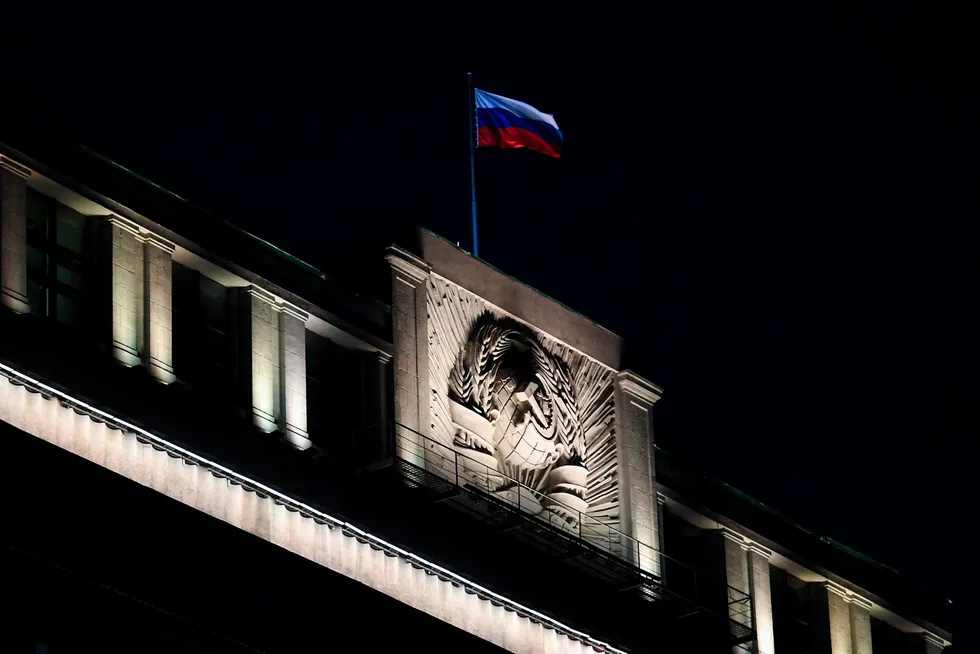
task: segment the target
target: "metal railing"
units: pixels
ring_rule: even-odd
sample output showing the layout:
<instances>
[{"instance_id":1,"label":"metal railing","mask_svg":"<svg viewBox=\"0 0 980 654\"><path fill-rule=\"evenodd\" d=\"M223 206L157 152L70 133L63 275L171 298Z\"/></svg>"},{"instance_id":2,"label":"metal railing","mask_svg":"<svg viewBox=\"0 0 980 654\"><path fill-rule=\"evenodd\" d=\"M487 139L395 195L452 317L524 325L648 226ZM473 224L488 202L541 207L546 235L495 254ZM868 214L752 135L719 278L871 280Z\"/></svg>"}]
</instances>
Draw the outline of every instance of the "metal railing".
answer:
<instances>
[{"instance_id":1,"label":"metal railing","mask_svg":"<svg viewBox=\"0 0 980 654\"><path fill-rule=\"evenodd\" d=\"M730 622L732 636L744 651L751 651L748 644L754 636L752 629L753 620L751 596L744 592L729 585L727 589L728 615Z\"/></svg>"},{"instance_id":2,"label":"metal railing","mask_svg":"<svg viewBox=\"0 0 980 654\"><path fill-rule=\"evenodd\" d=\"M669 577L669 590L691 601L697 601L697 575L694 569L664 554L654 547L630 536L608 523L550 497L546 493L532 488L492 467L401 424L395 424L394 457L445 481L453 487L477 492L523 516L536 518L551 528L631 567L641 583L648 582L666 588L665 578Z\"/></svg>"}]
</instances>

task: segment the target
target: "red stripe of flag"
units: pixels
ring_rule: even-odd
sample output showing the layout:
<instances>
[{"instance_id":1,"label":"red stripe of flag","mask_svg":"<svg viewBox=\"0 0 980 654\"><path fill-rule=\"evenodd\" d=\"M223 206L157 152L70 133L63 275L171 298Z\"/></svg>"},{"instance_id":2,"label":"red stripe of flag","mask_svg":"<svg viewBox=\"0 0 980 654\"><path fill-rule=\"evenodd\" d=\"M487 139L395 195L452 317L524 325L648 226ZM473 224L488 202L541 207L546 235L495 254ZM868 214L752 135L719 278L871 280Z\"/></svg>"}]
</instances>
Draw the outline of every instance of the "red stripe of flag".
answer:
<instances>
[{"instance_id":1,"label":"red stripe of flag","mask_svg":"<svg viewBox=\"0 0 980 654\"><path fill-rule=\"evenodd\" d=\"M547 142L536 134L520 127L495 128L488 126L481 126L478 130L478 147L496 146L502 148L526 148L556 158L560 158L561 145L554 145Z\"/></svg>"}]
</instances>

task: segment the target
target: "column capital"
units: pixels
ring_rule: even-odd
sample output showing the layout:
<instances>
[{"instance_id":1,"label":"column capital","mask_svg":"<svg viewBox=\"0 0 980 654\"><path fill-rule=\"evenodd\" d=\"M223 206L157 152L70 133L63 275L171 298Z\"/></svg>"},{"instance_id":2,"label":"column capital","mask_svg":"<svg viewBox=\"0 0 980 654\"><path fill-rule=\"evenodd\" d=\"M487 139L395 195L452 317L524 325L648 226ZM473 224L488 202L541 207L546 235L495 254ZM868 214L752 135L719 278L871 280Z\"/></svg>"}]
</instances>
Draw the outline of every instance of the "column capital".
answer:
<instances>
[{"instance_id":1,"label":"column capital","mask_svg":"<svg viewBox=\"0 0 980 654\"><path fill-rule=\"evenodd\" d=\"M390 363L393 359L392 355L382 350L376 350L373 354L382 365L386 365Z\"/></svg>"},{"instance_id":2,"label":"column capital","mask_svg":"<svg viewBox=\"0 0 980 654\"><path fill-rule=\"evenodd\" d=\"M849 592L843 587L833 582L829 581L826 581L821 584L828 592L839 596L847 600L849 596Z\"/></svg>"},{"instance_id":3,"label":"column capital","mask_svg":"<svg viewBox=\"0 0 980 654\"><path fill-rule=\"evenodd\" d=\"M654 404L659 400L663 393L662 389L635 373L629 370L625 370L616 373L616 383L620 389L627 393L634 398L650 406Z\"/></svg>"},{"instance_id":4,"label":"column capital","mask_svg":"<svg viewBox=\"0 0 980 654\"><path fill-rule=\"evenodd\" d=\"M822 584L828 592L838 595L846 601L867 610L871 610L873 604L868 600L848 590L842 586L831 581L826 581Z\"/></svg>"},{"instance_id":5,"label":"column capital","mask_svg":"<svg viewBox=\"0 0 980 654\"><path fill-rule=\"evenodd\" d=\"M141 240L150 245L158 248L169 254L174 254L176 247L176 245L168 240L154 233L144 230L142 230L139 236Z\"/></svg>"},{"instance_id":6,"label":"column capital","mask_svg":"<svg viewBox=\"0 0 980 654\"><path fill-rule=\"evenodd\" d=\"M268 304L278 310L277 298L272 294L258 286L252 285L246 287L246 293L251 296Z\"/></svg>"},{"instance_id":7,"label":"column capital","mask_svg":"<svg viewBox=\"0 0 980 654\"><path fill-rule=\"evenodd\" d=\"M738 544L742 549L765 558L768 560L773 555L772 551L745 537L731 529L723 526L721 529L722 536L726 539Z\"/></svg>"},{"instance_id":8,"label":"column capital","mask_svg":"<svg viewBox=\"0 0 980 654\"><path fill-rule=\"evenodd\" d=\"M927 631L924 631L920 633L921 638L928 644L940 648L940 651L951 643Z\"/></svg>"},{"instance_id":9,"label":"column capital","mask_svg":"<svg viewBox=\"0 0 980 654\"><path fill-rule=\"evenodd\" d=\"M424 282L428 277L431 271L431 267L427 262L408 251L396 245L391 245L387 247L385 257L391 267L404 275L417 284Z\"/></svg>"},{"instance_id":10,"label":"column capital","mask_svg":"<svg viewBox=\"0 0 980 654\"><path fill-rule=\"evenodd\" d=\"M279 299L277 303L276 308L283 313L298 319L305 324L309 319L309 313L290 303L283 300Z\"/></svg>"},{"instance_id":11,"label":"column capital","mask_svg":"<svg viewBox=\"0 0 980 654\"><path fill-rule=\"evenodd\" d=\"M29 168L17 162L10 159L4 155L0 154L0 169L4 170L21 177L26 180L31 176L32 172Z\"/></svg>"},{"instance_id":12,"label":"column capital","mask_svg":"<svg viewBox=\"0 0 980 654\"><path fill-rule=\"evenodd\" d=\"M726 527L722 527L720 531L722 536L727 540L731 541L745 547L745 539L738 533L733 531Z\"/></svg>"},{"instance_id":13,"label":"column capital","mask_svg":"<svg viewBox=\"0 0 980 654\"><path fill-rule=\"evenodd\" d=\"M140 228L137 224L123 217L116 214L111 214L108 218L108 222L113 225L117 226L142 240L143 238Z\"/></svg>"}]
</instances>

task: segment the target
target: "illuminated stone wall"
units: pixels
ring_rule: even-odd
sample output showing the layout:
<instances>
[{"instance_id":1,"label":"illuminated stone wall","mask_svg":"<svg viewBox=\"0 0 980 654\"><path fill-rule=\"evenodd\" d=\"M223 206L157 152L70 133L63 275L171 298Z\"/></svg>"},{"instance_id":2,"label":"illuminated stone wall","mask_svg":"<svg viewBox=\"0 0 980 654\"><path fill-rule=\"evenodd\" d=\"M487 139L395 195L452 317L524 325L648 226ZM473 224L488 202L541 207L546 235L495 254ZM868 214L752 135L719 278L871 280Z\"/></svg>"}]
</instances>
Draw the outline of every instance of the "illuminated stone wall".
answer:
<instances>
[{"instance_id":1,"label":"illuminated stone wall","mask_svg":"<svg viewBox=\"0 0 980 654\"><path fill-rule=\"evenodd\" d=\"M756 631L755 649L751 649L748 644L733 648L733 653L754 652L758 654L775 654L774 629L771 598L772 598L769 563L771 552L738 534L725 528L720 532L723 538L726 580L729 587L736 590L737 597L729 596L728 614L731 619ZM748 597L748 603L731 601L743 597Z\"/></svg>"},{"instance_id":2,"label":"illuminated stone wall","mask_svg":"<svg viewBox=\"0 0 980 654\"><path fill-rule=\"evenodd\" d=\"M247 363L250 386L250 402L254 425L266 432L281 431L287 441L299 449L307 449L311 444L308 435L308 421L306 367L306 322L309 317L305 312L256 286L246 288L244 296L246 317L242 324L250 346Z\"/></svg>"},{"instance_id":3,"label":"illuminated stone wall","mask_svg":"<svg viewBox=\"0 0 980 654\"><path fill-rule=\"evenodd\" d=\"M16 385L0 374L0 420L209 515L357 581L511 652L532 654L608 652L616 654L620 651L440 568L337 519L333 518L147 433L110 426L114 421L103 413L96 422L74 401L48 388L44 393L29 391L21 377Z\"/></svg>"},{"instance_id":4,"label":"illuminated stone wall","mask_svg":"<svg viewBox=\"0 0 980 654\"><path fill-rule=\"evenodd\" d=\"M425 285L429 272L428 264L400 248L391 247L387 256L391 269L392 299L391 314L394 348L394 394L395 454L415 465L424 466L423 446L419 437L429 434L430 425L428 413L428 344L426 340L426 299Z\"/></svg>"},{"instance_id":5,"label":"illuminated stone wall","mask_svg":"<svg viewBox=\"0 0 980 654\"><path fill-rule=\"evenodd\" d=\"M0 303L17 313L25 314L30 311L27 295L26 222L27 217L26 196L26 179L30 174L30 170L0 154Z\"/></svg>"},{"instance_id":6,"label":"illuminated stone wall","mask_svg":"<svg viewBox=\"0 0 980 654\"><path fill-rule=\"evenodd\" d=\"M174 381L172 319L172 256L175 246L168 241L139 227L135 223L114 215L109 220L109 236L111 243L112 348L115 359L127 366L145 365L149 373L161 382L168 383Z\"/></svg>"},{"instance_id":7,"label":"illuminated stone wall","mask_svg":"<svg viewBox=\"0 0 980 654\"><path fill-rule=\"evenodd\" d=\"M577 524L579 511L601 525L620 526L617 454L614 430L613 370L514 318L470 292L432 273L426 281L430 437L437 443L475 462L471 482L490 486L490 492L510 493L508 478L518 481L533 492L526 499L532 511L548 509ZM479 478L489 476L489 483Z\"/></svg>"},{"instance_id":8,"label":"illuminated stone wall","mask_svg":"<svg viewBox=\"0 0 980 654\"><path fill-rule=\"evenodd\" d=\"M831 654L872 654L870 602L831 582L824 582L827 605L827 611Z\"/></svg>"}]
</instances>

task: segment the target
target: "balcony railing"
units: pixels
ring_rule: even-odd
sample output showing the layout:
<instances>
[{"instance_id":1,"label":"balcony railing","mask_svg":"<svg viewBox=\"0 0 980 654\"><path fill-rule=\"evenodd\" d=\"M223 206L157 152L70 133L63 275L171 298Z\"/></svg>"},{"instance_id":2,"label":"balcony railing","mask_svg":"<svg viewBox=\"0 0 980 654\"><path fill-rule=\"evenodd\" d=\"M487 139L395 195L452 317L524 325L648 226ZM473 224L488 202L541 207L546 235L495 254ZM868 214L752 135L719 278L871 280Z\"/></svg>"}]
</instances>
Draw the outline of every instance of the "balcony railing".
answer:
<instances>
[{"instance_id":1,"label":"balcony railing","mask_svg":"<svg viewBox=\"0 0 980 654\"><path fill-rule=\"evenodd\" d=\"M442 492L457 505L476 517L501 523L492 525L502 529L522 527L549 533L554 546L559 547L561 541L585 548L591 556L579 557L594 563L592 573L618 577L627 587L639 589L647 600L661 599L666 591L692 602L697 602L697 575L694 569L660 552L656 547L633 538L612 525L554 499L459 451L436 441L400 424L395 424L394 456L403 476L413 484L436 490L433 476L443 482Z\"/></svg>"}]
</instances>

